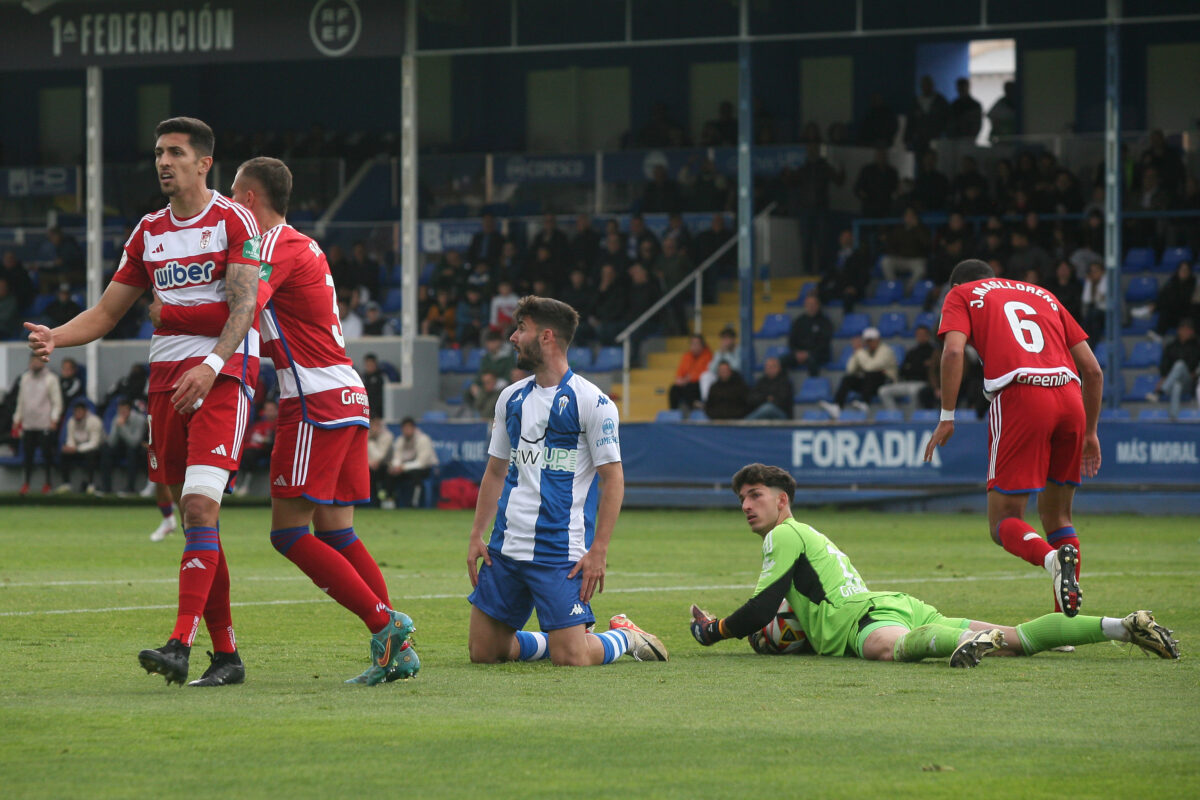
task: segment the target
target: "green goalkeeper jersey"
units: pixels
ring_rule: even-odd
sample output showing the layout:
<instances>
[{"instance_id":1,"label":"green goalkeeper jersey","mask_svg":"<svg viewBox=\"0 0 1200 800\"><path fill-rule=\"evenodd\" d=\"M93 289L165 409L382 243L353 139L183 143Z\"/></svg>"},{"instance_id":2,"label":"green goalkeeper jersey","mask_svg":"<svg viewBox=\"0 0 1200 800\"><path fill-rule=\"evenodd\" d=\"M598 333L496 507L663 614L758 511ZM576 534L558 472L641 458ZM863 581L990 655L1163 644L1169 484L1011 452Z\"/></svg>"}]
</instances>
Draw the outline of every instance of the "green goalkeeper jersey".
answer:
<instances>
[{"instance_id":1,"label":"green goalkeeper jersey","mask_svg":"<svg viewBox=\"0 0 1200 800\"><path fill-rule=\"evenodd\" d=\"M850 560L825 535L790 517L766 535L763 542L763 568L755 590L756 596L769 586L790 575L786 597L816 653L823 655L846 655L850 644L858 632L859 620L870 610L874 597L894 596L894 592L870 592Z\"/></svg>"}]
</instances>

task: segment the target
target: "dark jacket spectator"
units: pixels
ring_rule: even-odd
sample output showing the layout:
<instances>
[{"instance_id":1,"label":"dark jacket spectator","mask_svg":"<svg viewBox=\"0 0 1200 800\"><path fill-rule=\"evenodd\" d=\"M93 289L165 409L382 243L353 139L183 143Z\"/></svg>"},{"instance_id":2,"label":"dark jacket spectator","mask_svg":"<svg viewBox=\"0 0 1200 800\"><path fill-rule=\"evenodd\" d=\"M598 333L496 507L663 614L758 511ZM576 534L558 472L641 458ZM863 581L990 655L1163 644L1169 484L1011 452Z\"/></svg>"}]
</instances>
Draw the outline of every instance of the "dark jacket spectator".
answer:
<instances>
[{"instance_id":1,"label":"dark jacket spectator","mask_svg":"<svg viewBox=\"0 0 1200 800\"><path fill-rule=\"evenodd\" d=\"M1158 315L1157 332L1161 335L1177 327L1181 319L1190 314L1197 281L1190 263L1185 261L1179 264L1175 273L1160 288L1155 306Z\"/></svg>"},{"instance_id":2,"label":"dark jacket spectator","mask_svg":"<svg viewBox=\"0 0 1200 800\"><path fill-rule=\"evenodd\" d=\"M852 312L857 302L863 299L869 283L871 270L873 265L870 250L864 246L855 247L852 232L844 229L839 235L839 249L825 269L824 274L818 288L818 293L821 303L841 300L847 313Z\"/></svg>"},{"instance_id":3,"label":"dark jacket spectator","mask_svg":"<svg viewBox=\"0 0 1200 800\"><path fill-rule=\"evenodd\" d=\"M10 294L16 298L19 311L28 308L37 292L31 275L13 251L5 251L3 258L0 262L0 279L6 280Z\"/></svg>"},{"instance_id":4,"label":"dark jacket spectator","mask_svg":"<svg viewBox=\"0 0 1200 800\"><path fill-rule=\"evenodd\" d=\"M1048 253L1040 246L1029 241L1028 234L1023 230L1015 230L1011 235L1012 250L1006 264L1006 273L1011 276L1023 277L1031 270L1035 270L1039 276L1040 281L1045 281L1049 272L1052 262Z\"/></svg>"},{"instance_id":5,"label":"dark jacket spectator","mask_svg":"<svg viewBox=\"0 0 1200 800\"><path fill-rule=\"evenodd\" d=\"M896 169L889 164L887 149L876 148L874 162L863 166L858 175L853 189L861 204L861 215L871 219L889 216L893 198L899 185L899 178Z\"/></svg>"},{"instance_id":6,"label":"dark jacket spectator","mask_svg":"<svg viewBox=\"0 0 1200 800\"><path fill-rule=\"evenodd\" d=\"M750 410L749 401L749 389L741 375L733 369L727 362L723 362L718 368L717 380L710 388L705 408L705 412L709 418L714 420L743 419Z\"/></svg>"},{"instance_id":7,"label":"dark jacket spectator","mask_svg":"<svg viewBox=\"0 0 1200 800\"><path fill-rule=\"evenodd\" d=\"M980 103L970 96L970 81L966 78L959 78L956 82L957 98L950 104L947 134L950 138L965 139L972 142L978 137L982 123L982 107Z\"/></svg>"},{"instance_id":8,"label":"dark jacket spectator","mask_svg":"<svg viewBox=\"0 0 1200 800\"><path fill-rule=\"evenodd\" d=\"M870 105L867 112L859 125L859 143L864 146L889 148L894 141L899 127L897 114L885 104L882 93L875 92L870 97Z\"/></svg>"},{"instance_id":9,"label":"dark jacket spectator","mask_svg":"<svg viewBox=\"0 0 1200 800\"><path fill-rule=\"evenodd\" d=\"M51 327L61 326L81 313L83 309L71 296L69 284L63 283L59 287L54 301L45 309L44 314L50 321Z\"/></svg>"},{"instance_id":10,"label":"dark jacket spectator","mask_svg":"<svg viewBox=\"0 0 1200 800\"><path fill-rule=\"evenodd\" d=\"M387 377L379 366L377 356L373 354L366 354L363 360L363 366L360 373L368 399L369 408L372 416L382 416L384 412L384 391L387 381Z\"/></svg>"},{"instance_id":11,"label":"dark jacket spectator","mask_svg":"<svg viewBox=\"0 0 1200 800\"><path fill-rule=\"evenodd\" d=\"M1082 284L1075 275L1074 267L1067 260L1061 260L1056 264L1054 277L1047 287L1058 299L1063 307L1078 321L1081 317Z\"/></svg>"},{"instance_id":12,"label":"dark jacket spectator","mask_svg":"<svg viewBox=\"0 0 1200 800\"><path fill-rule=\"evenodd\" d=\"M921 78L921 89L912 106L905 129L905 141L910 150L917 152L923 152L928 149L931 141L945 134L949 116L949 104L944 96L935 89L931 76L926 75Z\"/></svg>"},{"instance_id":13,"label":"dark jacket spectator","mask_svg":"<svg viewBox=\"0 0 1200 800\"><path fill-rule=\"evenodd\" d=\"M679 184L669 176L665 166L658 164L653 169L653 176L651 181L647 183L642 196L642 210L647 213L676 212L682 209L682 197Z\"/></svg>"},{"instance_id":14,"label":"dark jacket spectator","mask_svg":"<svg viewBox=\"0 0 1200 800\"><path fill-rule=\"evenodd\" d=\"M494 266L500 261L505 241L503 234L497 228L495 216L490 213L484 213L481 219L482 230L474 234L467 251L466 258L467 262L473 265L483 261Z\"/></svg>"},{"instance_id":15,"label":"dark jacket spectator","mask_svg":"<svg viewBox=\"0 0 1200 800\"><path fill-rule=\"evenodd\" d=\"M629 269L629 283L627 289L627 296L628 300L625 318L627 322L632 322L646 312L662 295L657 282L649 274L645 267L638 263L634 263Z\"/></svg>"},{"instance_id":16,"label":"dark jacket spectator","mask_svg":"<svg viewBox=\"0 0 1200 800\"><path fill-rule=\"evenodd\" d=\"M590 274L599 259L601 246L601 237L592 224L591 218L586 214L577 214L575 232L571 239L569 244L571 268L582 266L586 274Z\"/></svg>"},{"instance_id":17,"label":"dark jacket spectator","mask_svg":"<svg viewBox=\"0 0 1200 800\"><path fill-rule=\"evenodd\" d=\"M796 367L806 369L811 377L819 374L820 368L831 360L831 343L834 330L832 322L821 310L820 301L815 295L811 294L805 298L804 312L793 321L789 335L788 342L792 364Z\"/></svg>"},{"instance_id":18,"label":"dark jacket spectator","mask_svg":"<svg viewBox=\"0 0 1200 800\"><path fill-rule=\"evenodd\" d=\"M72 358L65 358L60 366L60 386L63 406L69 408L77 400L85 397L86 388L80 375L77 362Z\"/></svg>"},{"instance_id":19,"label":"dark jacket spectator","mask_svg":"<svg viewBox=\"0 0 1200 800\"><path fill-rule=\"evenodd\" d=\"M921 155L921 167L915 178L914 189L914 197L923 210L930 211L942 211L948 208L950 193L950 181L937 167L937 154L932 151L927 151Z\"/></svg>"},{"instance_id":20,"label":"dark jacket spectator","mask_svg":"<svg viewBox=\"0 0 1200 800\"><path fill-rule=\"evenodd\" d=\"M352 250L352 256L348 266L348 271L350 282L348 286L338 288L350 288L361 287L367 291L371 299L378 299L380 292L380 263L368 254L365 242L354 242Z\"/></svg>"},{"instance_id":21,"label":"dark jacket spectator","mask_svg":"<svg viewBox=\"0 0 1200 800\"><path fill-rule=\"evenodd\" d=\"M15 296L10 290L6 279L0 276L0 340L13 338L17 333L21 317L18 302Z\"/></svg>"},{"instance_id":22,"label":"dark jacket spectator","mask_svg":"<svg viewBox=\"0 0 1200 800\"><path fill-rule=\"evenodd\" d=\"M600 277L596 292L596 300L593 310L592 324L602 345L611 345L616 335L625 327L627 296L624 284L613 265L605 262L600 269Z\"/></svg>"},{"instance_id":23,"label":"dark jacket spectator","mask_svg":"<svg viewBox=\"0 0 1200 800\"><path fill-rule=\"evenodd\" d=\"M794 388L788 375L782 368L780 360L774 357L768 357L764 363L764 371L749 392L750 418L767 419L773 418L784 419L791 419L793 415ZM771 408L763 409L766 404L780 411L777 417Z\"/></svg>"},{"instance_id":24,"label":"dark jacket spectator","mask_svg":"<svg viewBox=\"0 0 1200 800\"><path fill-rule=\"evenodd\" d=\"M542 226L529 242L529 252L537 253L538 248L544 247L549 250L550 260L556 270L560 270L566 266L570 253L569 243L566 234L557 226L557 217L553 214L548 213L543 216Z\"/></svg>"}]
</instances>

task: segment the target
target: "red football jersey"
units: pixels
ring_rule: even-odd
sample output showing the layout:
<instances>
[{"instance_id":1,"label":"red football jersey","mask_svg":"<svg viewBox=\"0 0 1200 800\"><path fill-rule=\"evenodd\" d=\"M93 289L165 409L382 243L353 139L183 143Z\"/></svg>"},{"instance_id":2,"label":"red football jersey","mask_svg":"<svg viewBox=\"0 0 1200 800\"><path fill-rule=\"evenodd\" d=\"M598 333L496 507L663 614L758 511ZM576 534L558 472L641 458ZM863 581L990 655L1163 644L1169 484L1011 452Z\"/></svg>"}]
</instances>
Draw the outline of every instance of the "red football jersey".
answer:
<instances>
[{"instance_id":1,"label":"red football jersey","mask_svg":"<svg viewBox=\"0 0 1200 800\"><path fill-rule=\"evenodd\" d=\"M963 332L983 361L985 390L990 396L1014 381L1043 386L1059 386L1071 381L1080 382L1070 349L1088 338L1076 321L1051 292L1032 284L999 278L991 278L958 285L946 295L938 335L943 336L950 331Z\"/></svg>"},{"instance_id":2,"label":"red football jersey","mask_svg":"<svg viewBox=\"0 0 1200 800\"><path fill-rule=\"evenodd\" d=\"M178 220L169 207L143 217L124 246L124 252L113 281L145 289L154 288L165 307L189 307L213 303L225 304L225 273L229 262L259 266L259 240L257 224L250 212L214 191L209 203L202 212L187 220ZM172 328L165 325L154 331L150 349L149 391L169 391L186 370L200 364L217 343L217 335L184 326ZM239 349L225 364L222 373L236 377L252 388L258 380L259 333L254 326Z\"/></svg>"},{"instance_id":3,"label":"red football jersey","mask_svg":"<svg viewBox=\"0 0 1200 800\"><path fill-rule=\"evenodd\" d=\"M347 355L339 317L333 280L325 256L315 241L286 224L280 224L264 234L262 244L259 297L264 355L272 357L279 378L281 418L298 404L302 420L319 427L330 428L352 425L369 426L369 406L363 383Z\"/></svg>"}]
</instances>

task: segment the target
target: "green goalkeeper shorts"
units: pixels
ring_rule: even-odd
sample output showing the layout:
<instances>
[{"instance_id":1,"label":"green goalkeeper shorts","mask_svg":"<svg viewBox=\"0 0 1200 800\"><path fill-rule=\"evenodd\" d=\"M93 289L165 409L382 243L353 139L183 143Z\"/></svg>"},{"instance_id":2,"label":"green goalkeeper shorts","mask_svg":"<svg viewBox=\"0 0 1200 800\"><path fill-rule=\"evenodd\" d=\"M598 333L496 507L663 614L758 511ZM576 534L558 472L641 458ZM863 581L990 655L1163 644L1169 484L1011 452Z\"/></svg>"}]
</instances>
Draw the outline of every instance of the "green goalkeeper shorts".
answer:
<instances>
[{"instance_id":1,"label":"green goalkeeper shorts","mask_svg":"<svg viewBox=\"0 0 1200 800\"><path fill-rule=\"evenodd\" d=\"M859 631L853 642L854 654L861 658L863 645L868 636L878 628L890 626L899 626L912 630L923 625L936 624L961 629L969 628L970 620L965 618L950 618L943 615L934 607L912 596L900 593L877 597L873 599L871 607L859 620Z\"/></svg>"}]
</instances>

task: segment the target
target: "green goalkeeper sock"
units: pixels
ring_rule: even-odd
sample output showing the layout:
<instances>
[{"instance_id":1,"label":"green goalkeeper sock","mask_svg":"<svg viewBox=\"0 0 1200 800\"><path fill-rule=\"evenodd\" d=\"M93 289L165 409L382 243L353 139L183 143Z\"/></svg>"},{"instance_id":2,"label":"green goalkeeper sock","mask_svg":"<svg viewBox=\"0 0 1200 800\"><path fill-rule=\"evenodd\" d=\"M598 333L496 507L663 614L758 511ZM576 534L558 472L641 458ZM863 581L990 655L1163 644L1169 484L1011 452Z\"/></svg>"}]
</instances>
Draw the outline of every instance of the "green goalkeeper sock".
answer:
<instances>
[{"instance_id":1,"label":"green goalkeeper sock","mask_svg":"<svg viewBox=\"0 0 1200 800\"><path fill-rule=\"evenodd\" d=\"M928 624L914 629L898 640L894 646L893 657L894 661L919 661L926 658L937 658L949 656L957 646L962 633L962 629L936 624Z\"/></svg>"},{"instance_id":2,"label":"green goalkeeper sock","mask_svg":"<svg viewBox=\"0 0 1200 800\"><path fill-rule=\"evenodd\" d=\"M1103 632L1102 617L1086 616L1067 617L1060 613L1051 613L1016 627L1025 654L1028 655L1066 645L1078 645L1102 642L1110 638Z\"/></svg>"}]
</instances>

